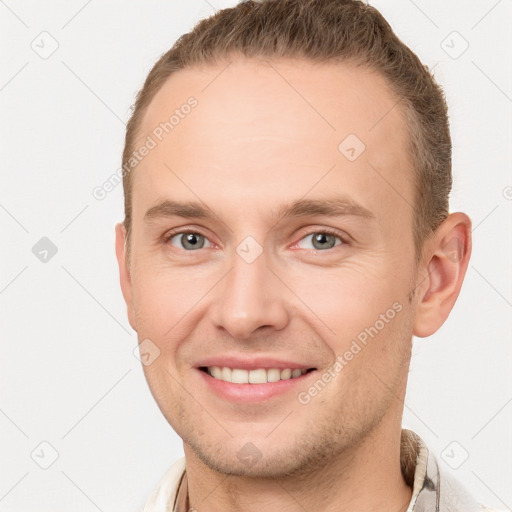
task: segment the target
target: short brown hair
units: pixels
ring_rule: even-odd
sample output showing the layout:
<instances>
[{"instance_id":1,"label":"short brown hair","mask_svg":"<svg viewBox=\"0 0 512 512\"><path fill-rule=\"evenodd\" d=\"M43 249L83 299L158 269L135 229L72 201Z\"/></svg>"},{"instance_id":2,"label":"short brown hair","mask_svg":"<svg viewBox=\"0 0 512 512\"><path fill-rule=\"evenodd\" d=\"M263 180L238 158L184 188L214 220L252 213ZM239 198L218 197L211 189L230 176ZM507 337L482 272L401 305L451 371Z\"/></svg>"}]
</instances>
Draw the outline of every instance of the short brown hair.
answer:
<instances>
[{"instance_id":1,"label":"short brown hair","mask_svg":"<svg viewBox=\"0 0 512 512\"><path fill-rule=\"evenodd\" d=\"M169 77L178 70L198 65L213 64L233 57L300 58L314 62L350 62L375 70L385 77L390 88L401 104L410 136L409 151L414 167L415 190L414 207L414 238L417 261L420 256L424 241L448 215L449 195L452 186L451 163L451 142L446 101L441 87L437 84L428 68L395 34L380 12L358 0L245 0L234 7L221 10L214 15L199 22L192 31L181 36L171 48L154 65L137 97L127 128L123 156L123 169L127 168L144 114L151 101ZM125 198L125 224L128 248L132 221L131 212L132 172L122 173Z\"/></svg>"}]
</instances>

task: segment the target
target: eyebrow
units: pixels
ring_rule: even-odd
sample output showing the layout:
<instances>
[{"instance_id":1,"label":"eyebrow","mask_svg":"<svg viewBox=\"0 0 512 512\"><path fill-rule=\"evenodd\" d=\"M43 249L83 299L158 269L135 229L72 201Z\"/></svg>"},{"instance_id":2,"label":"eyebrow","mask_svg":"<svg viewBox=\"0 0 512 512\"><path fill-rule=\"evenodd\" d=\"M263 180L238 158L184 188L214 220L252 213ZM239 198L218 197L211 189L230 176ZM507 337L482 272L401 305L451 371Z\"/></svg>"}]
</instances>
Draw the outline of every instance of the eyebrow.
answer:
<instances>
[{"instance_id":1,"label":"eyebrow","mask_svg":"<svg viewBox=\"0 0 512 512\"><path fill-rule=\"evenodd\" d=\"M322 200L306 200L302 199L287 205L281 205L275 212L273 216L278 220L293 217L315 216L316 215L337 217L346 216L352 216L361 217L367 219L374 219L375 215L369 210L348 198L333 198ZM144 219L147 223L154 219L171 217L176 216L186 218L191 218L212 219L217 217L212 210L205 205L194 201L186 202L182 202L166 200L150 208L145 213Z\"/></svg>"}]
</instances>

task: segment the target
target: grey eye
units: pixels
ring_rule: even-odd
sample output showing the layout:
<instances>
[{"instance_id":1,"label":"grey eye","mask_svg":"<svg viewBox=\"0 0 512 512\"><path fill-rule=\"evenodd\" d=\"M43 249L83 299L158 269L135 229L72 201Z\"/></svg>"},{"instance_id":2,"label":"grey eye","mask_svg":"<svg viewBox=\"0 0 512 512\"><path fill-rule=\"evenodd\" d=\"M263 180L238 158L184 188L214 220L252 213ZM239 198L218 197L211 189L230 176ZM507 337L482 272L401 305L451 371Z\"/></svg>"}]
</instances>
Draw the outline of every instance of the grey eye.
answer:
<instances>
[{"instance_id":1,"label":"grey eye","mask_svg":"<svg viewBox=\"0 0 512 512\"><path fill-rule=\"evenodd\" d=\"M185 233L179 233L171 237L170 240L171 245L188 250L195 250L210 246L210 242L202 235L198 233L190 232Z\"/></svg>"},{"instance_id":2,"label":"grey eye","mask_svg":"<svg viewBox=\"0 0 512 512\"><path fill-rule=\"evenodd\" d=\"M342 243L341 239L337 236L332 234L322 232L318 232L305 236L299 243L299 247L301 242L310 240L306 247L302 246L301 248L306 249L310 249L321 250L330 249Z\"/></svg>"}]
</instances>

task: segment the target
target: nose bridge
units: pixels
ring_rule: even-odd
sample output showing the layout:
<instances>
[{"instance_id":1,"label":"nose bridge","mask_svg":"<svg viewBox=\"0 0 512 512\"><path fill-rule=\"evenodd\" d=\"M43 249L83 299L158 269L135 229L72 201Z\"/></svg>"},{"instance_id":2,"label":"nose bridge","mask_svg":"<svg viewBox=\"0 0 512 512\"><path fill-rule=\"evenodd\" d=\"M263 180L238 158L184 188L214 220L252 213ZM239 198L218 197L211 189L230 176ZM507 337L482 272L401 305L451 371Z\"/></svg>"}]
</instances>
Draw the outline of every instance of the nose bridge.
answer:
<instances>
[{"instance_id":1,"label":"nose bridge","mask_svg":"<svg viewBox=\"0 0 512 512\"><path fill-rule=\"evenodd\" d=\"M250 247L251 241L245 246L243 241L231 257L231 269L219 290L214 304L214 321L218 327L224 328L235 338L247 338L259 327L267 326L278 330L283 328L288 320L288 316L284 294L272 273L267 267L268 261L267 255L261 249L255 253L255 247Z\"/></svg>"}]
</instances>

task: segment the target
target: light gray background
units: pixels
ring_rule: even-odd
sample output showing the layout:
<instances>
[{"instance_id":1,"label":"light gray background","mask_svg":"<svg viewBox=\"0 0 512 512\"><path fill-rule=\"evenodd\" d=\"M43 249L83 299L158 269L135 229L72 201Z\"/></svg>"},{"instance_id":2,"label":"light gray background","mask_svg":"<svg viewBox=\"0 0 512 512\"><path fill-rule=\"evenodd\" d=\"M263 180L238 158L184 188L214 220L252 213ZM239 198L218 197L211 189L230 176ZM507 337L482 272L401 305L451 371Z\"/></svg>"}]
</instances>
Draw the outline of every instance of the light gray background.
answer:
<instances>
[{"instance_id":1,"label":"light gray background","mask_svg":"<svg viewBox=\"0 0 512 512\"><path fill-rule=\"evenodd\" d=\"M0 203L2 262L0 278L1 333L2 337L0 420L2 445L0 511L137 511L168 467L183 453L180 439L167 424L150 395L139 361L132 355L137 339L129 326L120 289L114 250L114 224L123 218L121 185L100 202L91 193L119 168L125 127L134 98L153 62L201 18L236 2L204 1L26 1L0 0L2 137ZM510 258L512 237L511 116L512 105L510 28L512 8L510 0L463 1L381 0L374 2L401 37L435 73L447 93L451 116L455 186L451 198L451 211L466 211L473 220L474 250L461 295L448 321L433 337L415 340L403 425L419 433L438 456L441 463L486 504L509 510L512 505L511 470L512 395L511 376L512 295ZM57 254L43 264L31 250L42 237L48 237L58 248ZM53 37L59 46L51 56L39 55L52 49ZM46 470L39 466L51 463L56 450L59 458Z\"/></svg>"}]
</instances>

